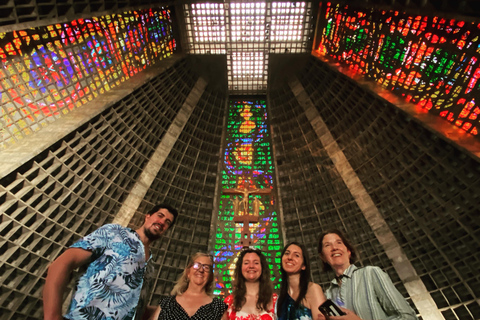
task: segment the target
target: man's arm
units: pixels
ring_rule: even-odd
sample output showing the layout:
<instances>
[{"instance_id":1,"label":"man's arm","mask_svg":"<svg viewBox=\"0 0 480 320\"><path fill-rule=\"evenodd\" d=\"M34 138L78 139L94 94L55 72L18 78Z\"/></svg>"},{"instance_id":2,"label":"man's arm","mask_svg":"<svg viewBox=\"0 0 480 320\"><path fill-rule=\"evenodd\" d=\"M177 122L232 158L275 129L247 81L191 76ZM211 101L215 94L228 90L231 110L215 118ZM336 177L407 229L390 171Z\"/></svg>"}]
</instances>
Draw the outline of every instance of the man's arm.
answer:
<instances>
[{"instance_id":1,"label":"man's arm","mask_svg":"<svg viewBox=\"0 0 480 320\"><path fill-rule=\"evenodd\" d=\"M57 320L62 319L62 313L63 295L70 280L70 277L73 270L89 262L92 256L92 252L79 248L69 248L61 255L49 266L45 284L43 291L44 319L47 320Z\"/></svg>"}]
</instances>

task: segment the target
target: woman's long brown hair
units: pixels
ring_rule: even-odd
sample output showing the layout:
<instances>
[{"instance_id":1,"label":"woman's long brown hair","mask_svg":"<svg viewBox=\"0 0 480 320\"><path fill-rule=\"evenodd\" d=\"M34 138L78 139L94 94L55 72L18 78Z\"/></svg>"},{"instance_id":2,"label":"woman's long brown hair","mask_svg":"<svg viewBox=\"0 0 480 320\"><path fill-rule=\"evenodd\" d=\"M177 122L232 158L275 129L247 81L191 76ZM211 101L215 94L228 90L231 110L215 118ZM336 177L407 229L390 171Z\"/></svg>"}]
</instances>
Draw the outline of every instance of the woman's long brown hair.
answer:
<instances>
[{"instance_id":1,"label":"woman's long brown hair","mask_svg":"<svg viewBox=\"0 0 480 320\"><path fill-rule=\"evenodd\" d=\"M283 304L285 304L287 299L289 283L288 282L288 276L286 272L283 267L283 262L282 264L283 257L286 251L291 245L295 245L299 247L302 252L304 269L300 271L299 295L295 301L294 304L294 307L291 309L293 313L301 305L302 301L305 297L308 290L308 286L310 281L310 261L305 246L301 243L294 241L292 241L285 246L282 252L280 261L281 265L281 279L280 292L279 297L277 301L277 314L278 318L283 317L286 319L290 319L290 315L284 315L283 313L285 312Z\"/></svg>"},{"instance_id":2,"label":"woman's long brown hair","mask_svg":"<svg viewBox=\"0 0 480 320\"><path fill-rule=\"evenodd\" d=\"M273 289L273 285L271 281L269 268L265 257L259 249L247 248L242 250L237 260L234 273L233 292L233 306L236 311L241 310L246 301L245 294L246 296L246 290L245 279L242 273L242 268L244 256L248 253L254 253L258 255L260 259L262 271L259 280L259 290L258 299L256 305L257 309L267 311L269 303L272 301Z\"/></svg>"}]
</instances>

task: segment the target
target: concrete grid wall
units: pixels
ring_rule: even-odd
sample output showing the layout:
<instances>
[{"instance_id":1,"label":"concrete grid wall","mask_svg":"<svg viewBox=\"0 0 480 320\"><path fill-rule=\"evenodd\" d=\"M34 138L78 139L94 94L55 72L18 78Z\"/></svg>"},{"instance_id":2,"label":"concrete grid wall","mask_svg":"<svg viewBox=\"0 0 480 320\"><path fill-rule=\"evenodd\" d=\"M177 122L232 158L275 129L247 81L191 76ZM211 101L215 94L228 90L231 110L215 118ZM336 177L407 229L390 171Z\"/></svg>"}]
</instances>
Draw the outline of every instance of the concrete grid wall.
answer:
<instances>
[{"instance_id":1,"label":"concrete grid wall","mask_svg":"<svg viewBox=\"0 0 480 320\"><path fill-rule=\"evenodd\" d=\"M0 16L0 26L7 25L53 19L63 20L74 16L91 15L93 13L106 11L113 12L139 6L153 6L158 5L158 1L151 0L72 0L12 0L8 1L3 1ZM368 3L385 8L392 7L397 9L402 8L407 8L418 11L429 11L449 13L455 12L463 15L475 17L480 16L480 7L477 0L465 0L461 1L453 0L448 0L438 1L434 0L414 1L372 0ZM358 0L351 0L350 3L364 5L364 1Z\"/></svg>"},{"instance_id":2,"label":"concrete grid wall","mask_svg":"<svg viewBox=\"0 0 480 320\"><path fill-rule=\"evenodd\" d=\"M299 79L341 149L419 276L446 319L476 319L480 318L479 296L479 278L476 271L480 258L480 225L478 221L480 176L480 165L478 161L428 130L402 112L360 87L322 62L312 58ZM309 123L298 106L289 88L285 86L276 95L284 95L284 99L278 98L273 114L281 114L273 122L273 128L282 135L275 137L275 148L279 151L279 175L284 184L294 182L297 192L291 195L282 194L287 240L301 238L311 247L312 257L317 262L311 270L315 280L325 284L332 276L321 274L319 261L314 248L317 244L315 240L322 230L333 226L346 230L361 252L361 265L375 264L385 269L402 293L407 296L400 280L384 251L338 176L323 148L316 140ZM282 150L297 150L292 154L283 157ZM293 114L287 116L281 112L287 109ZM293 204L303 203L303 211ZM300 219L295 223L297 214Z\"/></svg>"},{"instance_id":3,"label":"concrete grid wall","mask_svg":"<svg viewBox=\"0 0 480 320\"><path fill-rule=\"evenodd\" d=\"M318 138L313 128L289 87L285 86L270 93L271 101L272 127L279 184L280 196L283 207L284 228L286 237L285 242L298 241L306 245L311 261L312 280L326 287L334 275L322 273L321 262L317 254L318 238L321 232L326 229L335 228L346 230L354 243L358 244L362 258L361 263L377 265L388 273L399 290L407 298L407 292L373 232L354 199Z\"/></svg>"},{"instance_id":4,"label":"concrete grid wall","mask_svg":"<svg viewBox=\"0 0 480 320\"><path fill-rule=\"evenodd\" d=\"M43 318L41 294L48 264L80 237L113 220L146 163L167 130L197 79L189 70L186 62L182 61L113 105L84 125L62 139L34 158L0 180L0 319L39 319ZM150 197L145 200L150 206L157 199Z\"/></svg>"},{"instance_id":5,"label":"concrete grid wall","mask_svg":"<svg viewBox=\"0 0 480 320\"><path fill-rule=\"evenodd\" d=\"M161 296L168 296L176 281L183 271L190 256L197 252L209 253L208 246L212 216L216 211L214 207L218 165L219 163L224 112L226 103L226 95L216 90L212 90L207 86L184 128L165 162L148 191L139 209L130 223L130 227L137 227L143 223L143 214L152 203L167 202L178 208L180 213L173 229L169 232L170 236L154 243L152 250L156 273L154 287L150 297L150 305L157 305Z\"/></svg>"}]
</instances>

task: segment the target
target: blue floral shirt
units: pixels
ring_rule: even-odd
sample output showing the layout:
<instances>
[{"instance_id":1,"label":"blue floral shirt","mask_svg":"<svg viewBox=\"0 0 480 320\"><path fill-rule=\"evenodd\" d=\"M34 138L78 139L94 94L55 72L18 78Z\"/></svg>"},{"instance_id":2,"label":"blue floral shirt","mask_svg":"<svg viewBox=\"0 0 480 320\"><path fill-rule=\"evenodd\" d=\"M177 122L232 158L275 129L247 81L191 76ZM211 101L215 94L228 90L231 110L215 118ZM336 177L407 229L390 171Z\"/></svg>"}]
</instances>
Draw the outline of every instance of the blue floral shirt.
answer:
<instances>
[{"instance_id":1,"label":"blue floral shirt","mask_svg":"<svg viewBox=\"0 0 480 320\"><path fill-rule=\"evenodd\" d=\"M84 274L82 274L77 283L68 312L64 317L68 319L109 320L128 320L134 318L142 289L146 267L144 246L138 235L134 230L113 224L107 224L81 239L72 245L71 248L80 248L92 252L92 261L88 266Z\"/></svg>"}]
</instances>

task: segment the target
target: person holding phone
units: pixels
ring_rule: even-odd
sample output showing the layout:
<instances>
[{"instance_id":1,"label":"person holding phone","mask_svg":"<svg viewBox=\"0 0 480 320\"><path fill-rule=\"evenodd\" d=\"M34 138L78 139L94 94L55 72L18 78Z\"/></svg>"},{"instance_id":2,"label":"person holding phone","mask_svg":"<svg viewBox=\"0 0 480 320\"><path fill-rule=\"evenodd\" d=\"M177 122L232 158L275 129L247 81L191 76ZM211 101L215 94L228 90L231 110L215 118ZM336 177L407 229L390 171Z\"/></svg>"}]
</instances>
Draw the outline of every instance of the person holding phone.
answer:
<instances>
[{"instance_id":1,"label":"person holding phone","mask_svg":"<svg viewBox=\"0 0 480 320\"><path fill-rule=\"evenodd\" d=\"M291 242L284 247L281 256L281 279L280 294L278 299L277 314L278 320L317 320L320 314L319 306L326 301L322 288L317 284L310 281L310 266L308 254L303 244L296 242Z\"/></svg>"},{"instance_id":2,"label":"person holding phone","mask_svg":"<svg viewBox=\"0 0 480 320\"><path fill-rule=\"evenodd\" d=\"M353 320L364 319L417 319L416 314L405 299L395 287L388 275L378 267L370 266L358 268L353 264L357 257L355 249L341 231L334 229L330 229L320 235L318 249L324 271L334 270L335 276L325 293L327 298L331 300L347 314L343 316L328 317L332 319ZM325 319L323 315L318 319Z\"/></svg>"}]
</instances>

